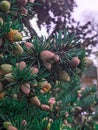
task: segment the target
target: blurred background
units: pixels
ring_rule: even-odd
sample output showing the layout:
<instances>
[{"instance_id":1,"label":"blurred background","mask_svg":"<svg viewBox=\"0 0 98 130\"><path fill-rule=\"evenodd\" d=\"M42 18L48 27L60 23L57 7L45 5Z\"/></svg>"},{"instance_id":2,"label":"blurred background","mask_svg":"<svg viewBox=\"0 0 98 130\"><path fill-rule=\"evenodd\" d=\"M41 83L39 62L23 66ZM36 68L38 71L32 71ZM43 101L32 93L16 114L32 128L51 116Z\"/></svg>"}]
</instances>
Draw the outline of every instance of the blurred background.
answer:
<instances>
[{"instance_id":1,"label":"blurred background","mask_svg":"<svg viewBox=\"0 0 98 130\"><path fill-rule=\"evenodd\" d=\"M73 15L74 19L78 22L80 22L81 25L83 25L87 23L89 20L92 24L93 29L92 27L93 34L96 34L98 29L98 8L97 4L98 6L98 1L96 0L76 0L77 7L74 9ZM88 49L92 49L92 52L90 55L91 59L93 59L94 62L97 66L97 61L95 53L93 53L93 52L97 52L98 50L98 44L97 42L96 46L89 45L88 48ZM89 32L88 35L90 36Z\"/></svg>"}]
</instances>

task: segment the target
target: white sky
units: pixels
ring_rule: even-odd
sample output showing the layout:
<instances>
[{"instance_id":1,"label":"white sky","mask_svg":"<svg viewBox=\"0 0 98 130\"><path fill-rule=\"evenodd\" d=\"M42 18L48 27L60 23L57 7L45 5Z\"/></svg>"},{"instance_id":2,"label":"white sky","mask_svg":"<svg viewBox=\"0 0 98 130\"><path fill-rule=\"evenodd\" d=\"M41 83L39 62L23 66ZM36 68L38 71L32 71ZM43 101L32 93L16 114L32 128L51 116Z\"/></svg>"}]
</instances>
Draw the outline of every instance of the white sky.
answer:
<instances>
[{"instance_id":1,"label":"white sky","mask_svg":"<svg viewBox=\"0 0 98 130\"><path fill-rule=\"evenodd\" d=\"M78 8L77 6L74 10L73 16L74 16L76 20L82 20L80 21L84 20L84 18L82 18L88 14L93 15L93 18L94 16L97 21L98 19L98 0L75 0L78 6Z\"/></svg>"},{"instance_id":2,"label":"white sky","mask_svg":"<svg viewBox=\"0 0 98 130\"><path fill-rule=\"evenodd\" d=\"M32 26L37 32L39 36L39 37L43 35L44 36L47 38L48 36L47 31L45 27L45 24L43 28L42 26L40 31L39 29L36 22L38 20L36 15L35 18L34 18L30 21L32 25Z\"/></svg>"}]
</instances>

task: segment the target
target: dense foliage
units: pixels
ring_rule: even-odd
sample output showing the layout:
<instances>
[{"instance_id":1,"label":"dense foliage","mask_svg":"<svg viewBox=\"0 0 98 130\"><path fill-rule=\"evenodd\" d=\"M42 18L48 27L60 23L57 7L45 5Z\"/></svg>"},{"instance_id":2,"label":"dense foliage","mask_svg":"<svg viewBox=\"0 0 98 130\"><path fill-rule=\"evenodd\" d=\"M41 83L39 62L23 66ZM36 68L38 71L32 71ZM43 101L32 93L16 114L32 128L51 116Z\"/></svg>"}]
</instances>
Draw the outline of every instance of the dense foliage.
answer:
<instances>
[{"instance_id":1,"label":"dense foliage","mask_svg":"<svg viewBox=\"0 0 98 130\"><path fill-rule=\"evenodd\" d=\"M85 52L82 48L78 48L81 40L78 40L74 33L66 31L68 29L60 30L55 33L47 40L43 37L40 38L33 34L30 38L25 40L25 36L29 37L31 28L29 23L29 19L27 19L30 15L32 11L35 11L33 7L35 5L39 7L34 1L21 0L5 1L0 0L0 129L3 130L5 129L10 130L65 130L63 129L72 130L83 130L87 129L96 130L98 126L96 121L97 117L97 110L98 98L96 92L96 87L88 89L80 88L80 80L79 78L82 72L84 71L86 62L85 56Z\"/></svg>"}]
</instances>

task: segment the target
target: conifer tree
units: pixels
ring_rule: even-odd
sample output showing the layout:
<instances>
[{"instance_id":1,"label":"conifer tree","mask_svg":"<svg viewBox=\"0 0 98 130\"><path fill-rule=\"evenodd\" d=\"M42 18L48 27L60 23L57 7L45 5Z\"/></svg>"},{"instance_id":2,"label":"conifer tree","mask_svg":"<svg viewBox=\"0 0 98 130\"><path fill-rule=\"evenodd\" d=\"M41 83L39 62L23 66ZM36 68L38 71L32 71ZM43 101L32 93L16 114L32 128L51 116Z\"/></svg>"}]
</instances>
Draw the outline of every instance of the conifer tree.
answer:
<instances>
[{"instance_id":1,"label":"conifer tree","mask_svg":"<svg viewBox=\"0 0 98 130\"><path fill-rule=\"evenodd\" d=\"M76 39L74 33L70 33L65 29L58 32L48 39L42 38L35 36L31 39L24 40L24 33L26 28L22 21L28 15L31 8L33 8L34 1L29 0L15 0L11 1L4 0L0 0L0 129L3 130L65 130L63 129L72 130L80 130L86 129L93 130L93 129L97 130L97 122L95 123L97 116L97 107L98 99L96 93L96 87L88 89L80 88L80 81L79 77L84 70L85 65L87 61L85 59L85 51L76 47L80 44L80 40Z\"/></svg>"}]
</instances>

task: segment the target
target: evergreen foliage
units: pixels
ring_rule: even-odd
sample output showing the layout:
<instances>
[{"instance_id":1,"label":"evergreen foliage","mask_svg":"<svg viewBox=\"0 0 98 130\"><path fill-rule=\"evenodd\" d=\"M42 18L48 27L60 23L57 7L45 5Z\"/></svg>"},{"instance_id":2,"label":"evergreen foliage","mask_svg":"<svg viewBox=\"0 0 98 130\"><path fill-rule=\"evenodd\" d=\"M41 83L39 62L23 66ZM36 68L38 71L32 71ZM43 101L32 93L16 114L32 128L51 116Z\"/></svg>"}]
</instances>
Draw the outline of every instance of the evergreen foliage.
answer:
<instances>
[{"instance_id":1,"label":"evergreen foliage","mask_svg":"<svg viewBox=\"0 0 98 130\"><path fill-rule=\"evenodd\" d=\"M93 130L97 130L97 122L95 123L96 119L98 99L96 92L96 87L84 90L83 88L80 88L80 81L79 77L84 70L85 64L84 57L85 59L85 51L76 47L80 44L79 39L76 39L74 33L70 33L65 29L64 31L60 31L55 34L47 40L43 38L35 37L32 40L24 41L24 38L22 34L24 31L24 26L21 20L25 15L29 15L29 11L33 6L34 3L28 2L24 5L21 5L18 0L12 0L14 1L9 1L11 5L10 9L7 11L3 11L0 4L0 16L3 20L3 24L0 28L0 129L15 130L65 130L63 129L72 130L84 130L89 129ZM28 13L24 14L20 11L23 7L28 10ZM9 129L11 125L13 129ZM0 0L1 5L2 0Z\"/></svg>"}]
</instances>

